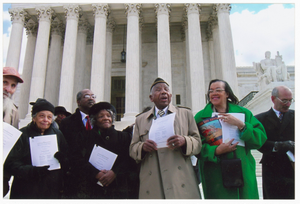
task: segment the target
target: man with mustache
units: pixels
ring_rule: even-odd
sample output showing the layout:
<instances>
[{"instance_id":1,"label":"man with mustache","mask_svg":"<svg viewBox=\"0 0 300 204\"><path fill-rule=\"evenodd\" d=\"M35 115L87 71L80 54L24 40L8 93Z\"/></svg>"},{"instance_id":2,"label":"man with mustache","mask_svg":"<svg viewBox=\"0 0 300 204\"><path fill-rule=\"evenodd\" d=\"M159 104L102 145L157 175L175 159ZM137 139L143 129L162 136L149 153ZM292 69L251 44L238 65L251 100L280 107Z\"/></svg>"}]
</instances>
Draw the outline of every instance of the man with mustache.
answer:
<instances>
[{"instance_id":1,"label":"man with mustache","mask_svg":"<svg viewBox=\"0 0 300 204\"><path fill-rule=\"evenodd\" d=\"M63 195L64 198L86 198L87 194L85 186L86 183L83 171L80 165L83 160L85 155L84 148L84 142L86 138L87 131L92 129L88 115L90 109L95 103L95 99L96 97L91 90L87 89L83 89L77 93L77 101L78 107L75 112L71 115L63 119L60 124L59 128L63 134L68 144L70 152L70 163L71 167L69 171L66 175L65 181L65 185Z\"/></svg>"},{"instance_id":2,"label":"man with mustache","mask_svg":"<svg viewBox=\"0 0 300 204\"><path fill-rule=\"evenodd\" d=\"M15 127L16 128L18 128L19 118L18 112L18 108L14 103L12 97L15 92L17 88L18 83L23 83L23 81L16 69L12 67L3 67L3 122L5 122ZM4 172L3 177L3 197L8 193L9 189L9 185L8 183L10 179L10 175L6 172Z\"/></svg>"}]
</instances>

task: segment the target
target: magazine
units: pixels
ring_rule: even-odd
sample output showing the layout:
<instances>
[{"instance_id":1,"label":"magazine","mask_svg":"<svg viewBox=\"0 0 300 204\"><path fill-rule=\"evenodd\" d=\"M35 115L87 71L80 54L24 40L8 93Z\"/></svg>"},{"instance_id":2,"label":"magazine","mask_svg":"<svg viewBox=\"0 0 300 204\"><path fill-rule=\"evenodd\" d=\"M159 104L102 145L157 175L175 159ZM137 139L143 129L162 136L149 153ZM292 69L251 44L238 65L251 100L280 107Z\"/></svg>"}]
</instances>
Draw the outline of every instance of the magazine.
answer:
<instances>
[{"instance_id":1,"label":"magazine","mask_svg":"<svg viewBox=\"0 0 300 204\"><path fill-rule=\"evenodd\" d=\"M205 137L207 143L212 146L215 145L220 145L222 142L222 127L219 120L218 121L218 116L216 116L214 117L208 118L198 123L198 127L201 135Z\"/></svg>"}]
</instances>

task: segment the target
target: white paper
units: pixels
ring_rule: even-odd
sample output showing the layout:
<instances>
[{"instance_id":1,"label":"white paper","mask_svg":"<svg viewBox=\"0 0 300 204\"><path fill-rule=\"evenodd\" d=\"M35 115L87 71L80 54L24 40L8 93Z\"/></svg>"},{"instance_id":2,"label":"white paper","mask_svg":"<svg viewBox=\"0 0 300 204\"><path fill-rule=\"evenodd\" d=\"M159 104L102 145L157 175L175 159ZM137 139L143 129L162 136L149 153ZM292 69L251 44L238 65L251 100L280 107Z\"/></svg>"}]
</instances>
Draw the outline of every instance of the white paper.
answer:
<instances>
[{"instance_id":1,"label":"white paper","mask_svg":"<svg viewBox=\"0 0 300 204\"><path fill-rule=\"evenodd\" d=\"M57 138L56 134L52 134L54 135L49 135L35 136L34 138L30 137L29 139L32 165L35 166L39 167L47 165L51 166L47 169L50 170L60 169L60 164L58 160L54 157L54 154L58 151Z\"/></svg>"},{"instance_id":2,"label":"white paper","mask_svg":"<svg viewBox=\"0 0 300 204\"><path fill-rule=\"evenodd\" d=\"M151 127L149 131L149 139L154 141L157 145L157 148L162 148L167 147L167 139L170 137L175 135L174 126L174 122L176 113L171 113L173 114L169 114L163 117L158 118L155 120L153 120Z\"/></svg>"},{"instance_id":3,"label":"white paper","mask_svg":"<svg viewBox=\"0 0 300 204\"><path fill-rule=\"evenodd\" d=\"M7 123L3 122L3 163L4 163L7 156L18 139L22 133L22 132L17 129L11 125Z\"/></svg>"},{"instance_id":4,"label":"white paper","mask_svg":"<svg viewBox=\"0 0 300 204\"><path fill-rule=\"evenodd\" d=\"M197 162L197 157L193 155L191 157L191 161L193 166L196 166Z\"/></svg>"},{"instance_id":5,"label":"white paper","mask_svg":"<svg viewBox=\"0 0 300 204\"><path fill-rule=\"evenodd\" d=\"M240 139L240 132L237 126L231 125L226 122L219 120L221 124L222 128L222 135L223 143L227 143L228 142L232 139L234 139L235 140L231 143L233 144L237 142L239 142L238 145L241 146L245 146L245 142L244 141ZM237 118L243 122L245 122L245 114L243 113L226 113L232 115ZM213 112L212 115L212 117L216 116L217 114L219 117L219 113Z\"/></svg>"},{"instance_id":6,"label":"white paper","mask_svg":"<svg viewBox=\"0 0 300 204\"><path fill-rule=\"evenodd\" d=\"M295 158L293 153L290 151L286 152L286 153L288 156L290 160L290 161L295 162Z\"/></svg>"},{"instance_id":7,"label":"white paper","mask_svg":"<svg viewBox=\"0 0 300 204\"><path fill-rule=\"evenodd\" d=\"M89 161L92 165L100 171L103 170L111 170L112 167L118 155L99 146L98 146L95 144L90 156ZM99 181L96 183L101 186L103 186L101 182Z\"/></svg>"}]
</instances>

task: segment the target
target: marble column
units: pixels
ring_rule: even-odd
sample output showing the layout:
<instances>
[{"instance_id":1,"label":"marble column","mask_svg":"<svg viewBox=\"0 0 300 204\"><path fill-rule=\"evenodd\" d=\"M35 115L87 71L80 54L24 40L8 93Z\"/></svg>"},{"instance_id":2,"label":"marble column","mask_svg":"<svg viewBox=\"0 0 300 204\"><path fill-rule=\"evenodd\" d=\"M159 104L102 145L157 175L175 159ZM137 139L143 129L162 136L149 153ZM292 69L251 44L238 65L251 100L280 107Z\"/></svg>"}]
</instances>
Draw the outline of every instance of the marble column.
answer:
<instances>
[{"instance_id":1,"label":"marble column","mask_svg":"<svg viewBox=\"0 0 300 204\"><path fill-rule=\"evenodd\" d=\"M127 57L126 62L126 78L125 101L125 112L123 120L130 120L134 119L136 114L138 114L140 109L139 106L139 93L140 85L139 87L140 70L139 65L140 67L140 59L139 22L139 15L141 11L141 4L126 4L125 7L127 18L127 40L126 53Z\"/></svg>"},{"instance_id":2,"label":"marble column","mask_svg":"<svg viewBox=\"0 0 300 204\"><path fill-rule=\"evenodd\" d=\"M15 8L13 9L9 9L9 13L11 17L12 25L8 49L6 61L6 66L9 67L13 67L17 69L18 70L19 69L19 65L21 49L23 32L23 28L25 21L25 19L28 15L26 11L25 11L21 8Z\"/></svg>"},{"instance_id":3,"label":"marble column","mask_svg":"<svg viewBox=\"0 0 300 204\"><path fill-rule=\"evenodd\" d=\"M206 32L208 43L209 58L210 68L210 79L215 79L216 77L216 72L215 61L214 50L214 46L212 30L212 25L209 21L208 23L208 26Z\"/></svg>"},{"instance_id":4,"label":"marble column","mask_svg":"<svg viewBox=\"0 0 300 204\"><path fill-rule=\"evenodd\" d=\"M191 89L191 108L193 113L195 114L205 106L205 77L203 59L201 35L199 15L200 11L200 4L186 4L186 10L188 18L188 30L189 52L190 73Z\"/></svg>"},{"instance_id":5,"label":"marble column","mask_svg":"<svg viewBox=\"0 0 300 204\"><path fill-rule=\"evenodd\" d=\"M51 39L49 51L48 63L46 75L45 92L45 99L52 103L55 107L56 106L58 105L58 101L60 82L61 73L62 57L61 47L62 45L62 41L64 33L64 24L56 17L51 24Z\"/></svg>"},{"instance_id":6,"label":"marble column","mask_svg":"<svg viewBox=\"0 0 300 204\"><path fill-rule=\"evenodd\" d=\"M36 101L37 98L44 98L46 71L47 64L48 50L50 31L51 20L54 12L50 7L38 7L36 9L39 20L39 23L37 36L36 45L33 64L30 91L29 101L32 102ZM26 116L26 120L31 118L31 110L32 106L30 104L28 107L28 113Z\"/></svg>"},{"instance_id":7,"label":"marble column","mask_svg":"<svg viewBox=\"0 0 300 204\"><path fill-rule=\"evenodd\" d=\"M91 26L90 25L86 18L81 17L79 20L78 25L78 30L77 39L75 69L74 79L73 98L74 99L76 98L78 92L84 89L89 86L90 81L86 81L86 75L90 75L90 69L86 70L85 68L86 62L86 50L87 34ZM75 101L77 100L72 100L73 104L73 110L75 106L76 108L77 106L77 102Z\"/></svg>"},{"instance_id":8,"label":"marble column","mask_svg":"<svg viewBox=\"0 0 300 204\"><path fill-rule=\"evenodd\" d=\"M209 24L211 25L211 29L213 41L214 63L215 61L215 75L214 73L215 78L214 78L212 73L211 77L212 76L211 80L216 78L221 79L223 78L222 69L221 57L220 48L219 30L217 12L216 14L215 8L215 4L214 6L214 10L212 14L209 18Z\"/></svg>"},{"instance_id":9,"label":"marble column","mask_svg":"<svg viewBox=\"0 0 300 204\"><path fill-rule=\"evenodd\" d=\"M188 20L186 15L184 15L183 20L182 27L183 25L183 31L184 39L183 41L185 42L186 64L185 62L186 66L186 101L185 105L188 107L191 107L191 89L190 72L190 68L189 51L189 46L188 29Z\"/></svg>"},{"instance_id":10,"label":"marble column","mask_svg":"<svg viewBox=\"0 0 300 204\"><path fill-rule=\"evenodd\" d=\"M164 79L169 85L171 92L172 90L172 78L171 59L170 36L169 19L169 15L171 11L170 4L166 4L163 3L159 4L155 4L155 9L157 17L157 41L158 53L157 51L158 59L158 77L160 77Z\"/></svg>"},{"instance_id":11,"label":"marble column","mask_svg":"<svg viewBox=\"0 0 300 204\"><path fill-rule=\"evenodd\" d=\"M75 66L76 50L78 22L79 17L81 9L78 5L65 5L64 8L66 20L66 27L64 45L62 62L61 75L60 87L59 96L59 101L58 105L63 106L68 110L72 110L72 103L75 99L73 95L73 90L75 81L74 80Z\"/></svg>"},{"instance_id":12,"label":"marble column","mask_svg":"<svg viewBox=\"0 0 300 204\"><path fill-rule=\"evenodd\" d=\"M91 90L97 97L96 101L103 101L104 99L105 87L105 62L106 56L105 58L106 52L106 27L107 17L109 13L109 8L108 4L92 4L94 16L95 16L94 33L93 51L92 58L91 82Z\"/></svg>"},{"instance_id":13,"label":"marble column","mask_svg":"<svg viewBox=\"0 0 300 204\"><path fill-rule=\"evenodd\" d=\"M237 77L235 60L234 53L233 43L231 29L229 16L231 7L230 4L216 4L216 9L218 17L219 31L220 46L221 60L222 66L223 80L227 81L231 87L235 95L238 97L239 94L238 89Z\"/></svg>"},{"instance_id":14,"label":"marble column","mask_svg":"<svg viewBox=\"0 0 300 204\"><path fill-rule=\"evenodd\" d=\"M140 112L146 107L143 107L143 76L143 70L142 53L142 31L144 24L144 20L142 16L140 14L139 23L139 88L140 86L139 93L139 112Z\"/></svg>"},{"instance_id":15,"label":"marble column","mask_svg":"<svg viewBox=\"0 0 300 204\"><path fill-rule=\"evenodd\" d=\"M106 33L106 50L105 69L105 80L104 78L105 83L104 87L105 87L104 97L104 101L106 101L110 102L111 100L111 80L112 62L112 51L113 37L113 33L115 29L115 22L113 18L109 18L107 22Z\"/></svg>"},{"instance_id":16,"label":"marble column","mask_svg":"<svg viewBox=\"0 0 300 204\"><path fill-rule=\"evenodd\" d=\"M25 23L26 32L27 36L27 42L24 61L22 76L23 82L24 83L17 85L20 86L20 101L18 110L19 112L20 119L24 119L26 115L28 110L29 98L31 84L32 70L36 45L37 33L38 24L31 19Z\"/></svg>"}]
</instances>

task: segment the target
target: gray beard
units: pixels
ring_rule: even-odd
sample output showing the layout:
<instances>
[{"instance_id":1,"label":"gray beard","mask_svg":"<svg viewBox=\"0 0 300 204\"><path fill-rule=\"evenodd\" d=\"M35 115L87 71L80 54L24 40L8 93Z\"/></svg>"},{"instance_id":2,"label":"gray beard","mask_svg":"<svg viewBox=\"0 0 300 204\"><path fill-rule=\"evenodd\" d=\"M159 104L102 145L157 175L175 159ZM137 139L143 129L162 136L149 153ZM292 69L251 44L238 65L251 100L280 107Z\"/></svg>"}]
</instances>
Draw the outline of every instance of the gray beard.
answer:
<instances>
[{"instance_id":1,"label":"gray beard","mask_svg":"<svg viewBox=\"0 0 300 204\"><path fill-rule=\"evenodd\" d=\"M11 114L14 107L14 103L12 99L8 97L7 97L3 99L3 117L7 114Z\"/></svg>"}]
</instances>

